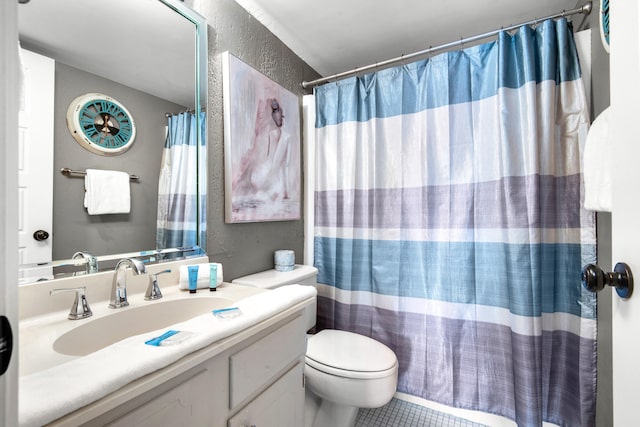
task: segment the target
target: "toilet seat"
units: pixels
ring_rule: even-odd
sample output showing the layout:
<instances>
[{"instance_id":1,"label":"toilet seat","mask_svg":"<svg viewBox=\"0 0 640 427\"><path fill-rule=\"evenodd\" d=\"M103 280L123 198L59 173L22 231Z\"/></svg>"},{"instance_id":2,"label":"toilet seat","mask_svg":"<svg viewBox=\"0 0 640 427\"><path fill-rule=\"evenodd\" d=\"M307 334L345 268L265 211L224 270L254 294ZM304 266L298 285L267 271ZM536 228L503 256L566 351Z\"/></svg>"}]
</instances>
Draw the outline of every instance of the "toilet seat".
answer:
<instances>
[{"instance_id":1,"label":"toilet seat","mask_svg":"<svg viewBox=\"0 0 640 427\"><path fill-rule=\"evenodd\" d=\"M355 379L374 379L396 374L398 362L395 353L385 345L371 338L347 331L333 330L326 329L308 338L305 361L307 365L325 373L341 377Z\"/></svg>"}]
</instances>

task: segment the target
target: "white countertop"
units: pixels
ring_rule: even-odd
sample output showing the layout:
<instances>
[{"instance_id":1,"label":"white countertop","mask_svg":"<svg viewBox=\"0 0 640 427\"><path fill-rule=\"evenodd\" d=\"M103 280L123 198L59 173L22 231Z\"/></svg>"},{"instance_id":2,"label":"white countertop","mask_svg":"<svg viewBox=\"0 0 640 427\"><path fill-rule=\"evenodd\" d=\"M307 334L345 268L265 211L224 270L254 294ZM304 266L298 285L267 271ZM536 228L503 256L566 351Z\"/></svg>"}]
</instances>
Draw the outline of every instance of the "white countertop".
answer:
<instances>
[{"instance_id":1,"label":"white countertop","mask_svg":"<svg viewBox=\"0 0 640 427\"><path fill-rule=\"evenodd\" d=\"M203 288L194 294L179 289L177 274L159 276L163 298L155 301L144 301L144 294L148 277L136 276L127 281L129 307L117 309L108 308L108 294L111 286L112 273L97 277L81 277L65 283L43 282L22 290L29 296L21 302L20 341L19 347L20 361L20 426L46 424L82 407L85 414L91 414L92 401L109 402L97 406L117 405L118 400L135 392L128 390L128 384L140 378L150 387L170 378L204 357L209 357L237 340L247 339L245 335L258 325L267 324L292 311L307 307L315 307L315 289L311 287L294 285L270 291L236 284L222 283L215 293ZM241 308L242 315L232 319L219 319L208 311L190 319L135 335L84 356L73 356L61 354L54 350L55 341L64 334L82 325L142 307L174 300L210 298L214 296ZM55 302L48 294L53 287L78 287L78 280L87 283L87 296L94 316L80 320L69 320L67 316L73 299L73 293ZM156 347L145 345L145 341L169 329L195 331L194 338L175 346ZM50 304L54 309L28 306L35 303ZM155 270L168 267L164 265Z\"/></svg>"},{"instance_id":2,"label":"white countertop","mask_svg":"<svg viewBox=\"0 0 640 427\"><path fill-rule=\"evenodd\" d=\"M81 356L72 356L59 353L54 350L54 343L60 336L81 325L87 324L107 316L111 316L146 305L161 304L169 300L188 298L224 298L234 302L255 294L266 291L244 286L222 283L214 293L202 288L195 294L180 290L178 284L162 287L163 298L155 301L144 301L144 291L128 295L129 306L118 309L108 309L108 300L92 301L88 302L94 315L88 318L77 320L68 320L69 308L61 310L22 320L19 325L20 349L20 376L31 374L75 359ZM67 294L65 299L69 301L69 307L73 298L73 294Z\"/></svg>"}]
</instances>

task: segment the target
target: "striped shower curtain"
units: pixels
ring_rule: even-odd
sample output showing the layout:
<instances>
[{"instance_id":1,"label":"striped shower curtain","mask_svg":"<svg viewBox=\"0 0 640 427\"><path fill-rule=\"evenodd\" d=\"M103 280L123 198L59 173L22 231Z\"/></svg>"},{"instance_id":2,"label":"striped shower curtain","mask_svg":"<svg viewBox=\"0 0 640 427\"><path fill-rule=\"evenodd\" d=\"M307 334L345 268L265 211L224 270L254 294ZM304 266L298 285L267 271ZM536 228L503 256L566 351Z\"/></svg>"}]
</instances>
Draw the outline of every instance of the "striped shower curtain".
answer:
<instances>
[{"instance_id":1,"label":"striped shower curtain","mask_svg":"<svg viewBox=\"0 0 640 427\"><path fill-rule=\"evenodd\" d=\"M162 157L159 181L156 244L157 249L180 247L192 247L198 245L204 250L206 242L206 211L204 202L206 198L206 145L204 136L206 131L206 112L202 111L199 115L199 120L196 120L196 115L190 112L185 112L169 116L166 141ZM197 128L200 133L200 139L197 138Z\"/></svg>"},{"instance_id":2,"label":"striped shower curtain","mask_svg":"<svg viewBox=\"0 0 640 427\"><path fill-rule=\"evenodd\" d=\"M562 19L501 34L496 41L316 88L316 168L314 262L319 271L318 327L349 330L373 337L394 349L400 362L398 391L451 406L497 414L515 420L519 426L539 426L544 421L569 426L591 426L595 424L596 332L596 297L581 288L581 266L595 260L595 217L582 208L581 143L589 121L582 78L570 23Z\"/></svg>"}]
</instances>

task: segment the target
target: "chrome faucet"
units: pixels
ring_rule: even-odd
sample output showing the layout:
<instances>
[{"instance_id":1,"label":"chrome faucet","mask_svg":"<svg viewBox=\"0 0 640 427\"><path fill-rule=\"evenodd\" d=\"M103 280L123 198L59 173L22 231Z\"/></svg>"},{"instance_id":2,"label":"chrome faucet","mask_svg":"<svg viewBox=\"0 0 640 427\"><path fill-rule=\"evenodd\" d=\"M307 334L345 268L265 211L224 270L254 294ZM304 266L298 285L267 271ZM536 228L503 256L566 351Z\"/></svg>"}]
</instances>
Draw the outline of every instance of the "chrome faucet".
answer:
<instances>
[{"instance_id":1,"label":"chrome faucet","mask_svg":"<svg viewBox=\"0 0 640 427\"><path fill-rule=\"evenodd\" d=\"M158 284L158 275L169 273L172 271L168 269L149 275L149 284L144 297L145 300L154 300L162 298L162 294Z\"/></svg>"},{"instance_id":2,"label":"chrome faucet","mask_svg":"<svg viewBox=\"0 0 640 427\"><path fill-rule=\"evenodd\" d=\"M87 287L79 287L77 288L70 288L54 289L49 291L50 295L53 295L64 292L75 292L75 297L69 314L68 315L68 319L73 320L83 319L92 316L92 312L86 299L85 292Z\"/></svg>"},{"instance_id":3,"label":"chrome faucet","mask_svg":"<svg viewBox=\"0 0 640 427\"><path fill-rule=\"evenodd\" d=\"M73 254L72 259L86 259L86 267L85 274L97 273L98 269L97 258L90 253L86 251L80 251Z\"/></svg>"},{"instance_id":4,"label":"chrome faucet","mask_svg":"<svg viewBox=\"0 0 640 427\"><path fill-rule=\"evenodd\" d=\"M130 268L135 276L142 273L146 273L146 269L142 261L134 258L126 258L120 260L116 265L114 275L109 308L121 308L129 305L126 293L126 270L128 266Z\"/></svg>"}]
</instances>

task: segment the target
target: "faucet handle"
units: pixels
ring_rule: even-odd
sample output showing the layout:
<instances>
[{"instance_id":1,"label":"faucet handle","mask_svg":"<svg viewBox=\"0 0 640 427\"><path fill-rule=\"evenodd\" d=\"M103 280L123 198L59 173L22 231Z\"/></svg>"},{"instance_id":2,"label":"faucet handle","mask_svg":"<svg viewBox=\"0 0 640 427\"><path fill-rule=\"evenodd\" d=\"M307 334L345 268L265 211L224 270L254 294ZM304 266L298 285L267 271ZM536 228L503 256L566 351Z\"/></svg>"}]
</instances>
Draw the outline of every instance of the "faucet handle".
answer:
<instances>
[{"instance_id":1,"label":"faucet handle","mask_svg":"<svg viewBox=\"0 0 640 427\"><path fill-rule=\"evenodd\" d=\"M53 295L64 292L75 292L75 298L68 316L69 320L74 320L83 319L92 316L92 312L90 308L86 299L85 293L86 287L79 287L77 288L66 288L56 289L50 290L50 295Z\"/></svg>"},{"instance_id":2,"label":"faucet handle","mask_svg":"<svg viewBox=\"0 0 640 427\"><path fill-rule=\"evenodd\" d=\"M158 284L157 276L161 274L169 273L172 271L169 269L158 272L149 275L149 284L147 290L146 289L144 300L154 300L162 298L162 294Z\"/></svg>"}]
</instances>

